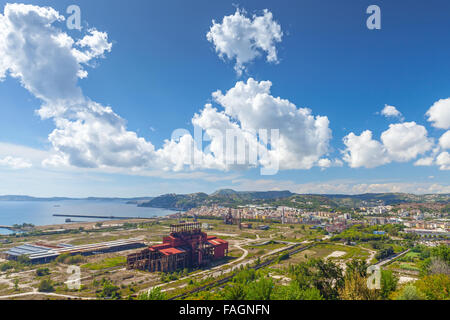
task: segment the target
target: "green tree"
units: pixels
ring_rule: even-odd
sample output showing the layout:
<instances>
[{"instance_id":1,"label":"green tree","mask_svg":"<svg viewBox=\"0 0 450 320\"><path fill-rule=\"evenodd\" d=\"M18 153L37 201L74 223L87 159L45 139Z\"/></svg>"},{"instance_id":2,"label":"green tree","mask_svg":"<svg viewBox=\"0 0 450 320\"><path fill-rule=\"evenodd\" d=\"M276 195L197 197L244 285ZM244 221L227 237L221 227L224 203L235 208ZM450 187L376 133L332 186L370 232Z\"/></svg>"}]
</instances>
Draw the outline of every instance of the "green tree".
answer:
<instances>
[{"instance_id":1,"label":"green tree","mask_svg":"<svg viewBox=\"0 0 450 320\"><path fill-rule=\"evenodd\" d=\"M351 276L356 273L357 273L362 277L366 277L367 275L367 270L368 266L366 262L366 261L359 259L354 259L352 260L346 264L347 268L346 269L346 276Z\"/></svg>"},{"instance_id":2,"label":"green tree","mask_svg":"<svg viewBox=\"0 0 450 320\"><path fill-rule=\"evenodd\" d=\"M119 299L121 298L120 289L118 286L116 286L108 279L103 278L102 281L103 287L98 296L104 298L115 299Z\"/></svg>"},{"instance_id":3,"label":"green tree","mask_svg":"<svg viewBox=\"0 0 450 320\"><path fill-rule=\"evenodd\" d=\"M432 300L450 300L450 276L443 274L432 274L421 279L415 282L414 284L417 288L427 299Z\"/></svg>"},{"instance_id":4,"label":"green tree","mask_svg":"<svg viewBox=\"0 0 450 320\"><path fill-rule=\"evenodd\" d=\"M407 285L403 287L400 291L395 294L394 295L394 299L397 300L424 300L423 296L417 288L412 284L407 284Z\"/></svg>"},{"instance_id":5,"label":"green tree","mask_svg":"<svg viewBox=\"0 0 450 320\"><path fill-rule=\"evenodd\" d=\"M263 278L262 278L257 281L250 283L247 290L247 299L250 300L270 300L274 286L274 284L271 278L265 277Z\"/></svg>"},{"instance_id":6,"label":"green tree","mask_svg":"<svg viewBox=\"0 0 450 320\"><path fill-rule=\"evenodd\" d=\"M233 280L235 282L243 284L246 284L255 280L257 277L256 271L254 269L250 269L246 268L238 272L235 276Z\"/></svg>"},{"instance_id":7,"label":"green tree","mask_svg":"<svg viewBox=\"0 0 450 320\"><path fill-rule=\"evenodd\" d=\"M244 286L240 283L235 283L224 288L223 294L222 294L224 299L227 300L243 300L246 298L247 294Z\"/></svg>"},{"instance_id":8,"label":"green tree","mask_svg":"<svg viewBox=\"0 0 450 320\"><path fill-rule=\"evenodd\" d=\"M159 287L154 287L146 293L142 293L138 296L138 300L167 300L167 297L165 293L161 291L161 288Z\"/></svg>"},{"instance_id":9,"label":"green tree","mask_svg":"<svg viewBox=\"0 0 450 320\"><path fill-rule=\"evenodd\" d=\"M339 289L343 287L344 283L344 278L342 274L342 269L336 264L330 260L325 261L322 259L314 259L310 261L310 266L313 270L312 282L314 287L317 288L325 299L338 299L339 295Z\"/></svg>"},{"instance_id":10,"label":"green tree","mask_svg":"<svg viewBox=\"0 0 450 320\"><path fill-rule=\"evenodd\" d=\"M19 279L17 278L15 278L13 284L14 282L14 291L18 291L19 289Z\"/></svg>"},{"instance_id":11,"label":"green tree","mask_svg":"<svg viewBox=\"0 0 450 320\"><path fill-rule=\"evenodd\" d=\"M389 295L396 290L399 278L394 275L392 271L388 270L382 270L381 273L381 297L384 299L388 299Z\"/></svg>"},{"instance_id":12,"label":"green tree","mask_svg":"<svg viewBox=\"0 0 450 320\"><path fill-rule=\"evenodd\" d=\"M379 294L377 290L369 289L367 286L367 279L360 274L357 269L353 273L347 274L345 278L343 287L339 289L339 293L340 299L345 300L376 300L379 298Z\"/></svg>"}]
</instances>

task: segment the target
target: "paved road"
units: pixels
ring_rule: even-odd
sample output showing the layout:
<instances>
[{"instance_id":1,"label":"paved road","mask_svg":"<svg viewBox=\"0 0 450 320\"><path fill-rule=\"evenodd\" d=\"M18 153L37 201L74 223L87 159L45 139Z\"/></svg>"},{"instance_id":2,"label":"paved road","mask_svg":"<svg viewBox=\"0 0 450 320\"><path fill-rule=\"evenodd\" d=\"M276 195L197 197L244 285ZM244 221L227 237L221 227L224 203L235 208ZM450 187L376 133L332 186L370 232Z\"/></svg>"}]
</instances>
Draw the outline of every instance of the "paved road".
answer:
<instances>
[{"instance_id":1,"label":"paved road","mask_svg":"<svg viewBox=\"0 0 450 320\"><path fill-rule=\"evenodd\" d=\"M400 257L404 255L410 251L410 249L408 249L404 251L389 258L385 260L381 261L374 265L380 267Z\"/></svg>"},{"instance_id":2,"label":"paved road","mask_svg":"<svg viewBox=\"0 0 450 320\"><path fill-rule=\"evenodd\" d=\"M82 297L67 295L52 293L38 292L35 288L35 291L23 293L14 294L10 295L0 296L0 300L3 299L8 299L33 295L37 295L52 296L62 298L74 299L89 300L94 300L97 298L83 297Z\"/></svg>"}]
</instances>

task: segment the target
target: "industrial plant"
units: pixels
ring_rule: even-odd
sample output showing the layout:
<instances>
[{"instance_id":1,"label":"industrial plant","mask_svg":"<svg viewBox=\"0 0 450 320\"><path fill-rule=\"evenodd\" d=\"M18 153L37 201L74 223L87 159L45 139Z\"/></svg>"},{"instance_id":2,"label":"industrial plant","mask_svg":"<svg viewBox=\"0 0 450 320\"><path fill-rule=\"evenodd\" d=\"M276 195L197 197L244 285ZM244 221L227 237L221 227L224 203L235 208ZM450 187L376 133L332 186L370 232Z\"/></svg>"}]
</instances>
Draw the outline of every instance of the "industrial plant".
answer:
<instances>
[{"instance_id":1,"label":"industrial plant","mask_svg":"<svg viewBox=\"0 0 450 320\"><path fill-rule=\"evenodd\" d=\"M32 264L48 263L63 254L76 255L83 255L83 256L122 251L139 248L145 246L139 239L123 239L114 241L91 244L77 245L75 246L67 244L63 244L53 245L39 242L34 244L24 244L10 249L2 253L2 256L9 260L16 260L21 256L26 256Z\"/></svg>"},{"instance_id":2,"label":"industrial plant","mask_svg":"<svg viewBox=\"0 0 450 320\"><path fill-rule=\"evenodd\" d=\"M139 252L131 254L127 256L127 269L133 269L144 270L152 272L158 271L165 272L172 272L180 269L206 266L213 261L227 256L228 252L228 242L213 236L209 236L204 232L202 232L200 223L195 222L191 223L176 224L170 226L171 231L169 236L163 238L163 243L151 246Z\"/></svg>"}]
</instances>

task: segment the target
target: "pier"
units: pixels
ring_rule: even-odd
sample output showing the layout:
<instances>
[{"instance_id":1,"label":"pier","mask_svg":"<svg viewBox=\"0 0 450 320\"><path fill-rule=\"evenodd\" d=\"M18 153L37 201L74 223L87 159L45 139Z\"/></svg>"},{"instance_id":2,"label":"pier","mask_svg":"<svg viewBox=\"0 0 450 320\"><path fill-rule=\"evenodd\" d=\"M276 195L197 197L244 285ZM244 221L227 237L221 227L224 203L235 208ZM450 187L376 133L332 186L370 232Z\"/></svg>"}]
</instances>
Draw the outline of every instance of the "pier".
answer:
<instances>
[{"instance_id":1,"label":"pier","mask_svg":"<svg viewBox=\"0 0 450 320\"><path fill-rule=\"evenodd\" d=\"M53 216L58 217L65 217L84 218L103 219L112 219L110 220L117 219L123 220L128 219L153 219L155 218L145 217L131 217L111 216L107 216L89 215L85 215L65 214L53 214Z\"/></svg>"},{"instance_id":2,"label":"pier","mask_svg":"<svg viewBox=\"0 0 450 320\"><path fill-rule=\"evenodd\" d=\"M12 227L14 226L0 225L0 229L7 229L13 231L19 230L19 229Z\"/></svg>"}]
</instances>

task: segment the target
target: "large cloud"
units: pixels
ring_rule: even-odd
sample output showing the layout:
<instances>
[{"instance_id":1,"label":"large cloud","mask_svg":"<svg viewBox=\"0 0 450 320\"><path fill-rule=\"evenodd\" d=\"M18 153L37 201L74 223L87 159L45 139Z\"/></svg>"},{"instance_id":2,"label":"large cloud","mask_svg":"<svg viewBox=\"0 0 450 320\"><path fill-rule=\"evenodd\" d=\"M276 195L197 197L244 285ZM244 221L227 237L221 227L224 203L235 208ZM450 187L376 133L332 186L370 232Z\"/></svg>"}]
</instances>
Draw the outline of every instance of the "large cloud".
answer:
<instances>
[{"instance_id":1,"label":"large cloud","mask_svg":"<svg viewBox=\"0 0 450 320\"><path fill-rule=\"evenodd\" d=\"M395 161L400 162L404 162L409 161L430 150L433 146L433 140L427 137L427 131L424 127L413 122L406 122L408 123L391 124L388 129L381 134L381 142L372 139L372 132L368 130L364 131L360 136L355 135L353 132L344 137L344 143L347 147L344 151L344 159L352 168L362 167L371 168Z\"/></svg>"},{"instance_id":2,"label":"large cloud","mask_svg":"<svg viewBox=\"0 0 450 320\"><path fill-rule=\"evenodd\" d=\"M263 166L267 161L271 162L275 156L279 161L280 169L308 169L317 164L320 158L328 152L331 135L328 118L324 116L314 116L311 110L306 108L298 108L288 100L272 96L270 90L272 83L268 81L256 81L250 77L246 83L241 81L225 93L218 91L213 93L214 100L223 107L222 113L210 108L205 110L194 118L194 123L205 129L213 129L222 130L227 127L233 128L240 134L245 135L249 145L256 148L257 140L253 133L261 129L270 130L275 129L279 130L279 136L278 143L272 144L271 149L261 160ZM258 148L262 148L259 142Z\"/></svg>"},{"instance_id":3,"label":"large cloud","mask_svg":"<svg viewBox=\"0 0 450 320\"><path fill-rule=\"evenodd\" d=\"M434 103L432 107L428 110L426 114L428 117L428 121L432 122L432 125L437 128L444 129L450 129L450 98L442 99Z\"/></svg>"},{"instance_id":4,"label":"large cloud","mask_svg":"<svg viewBox=\"0 0 450 320\"><path fill-rule=\"evenodd\" d=\"M353 132L344 137L343 141L347 148L345 150L343 160L347 162L351 168L355 168L362 167L371 168L379 166L389 162L389 159L385 147L379 142L372 139L372 131L366 130L358 136L353 133Z\"/></svg>"},{"instance_id":5,"label":"large cloud","mask_svg":"<svg viewBox=\"0 0 450 320\"><path fill-rule=\"evenodd\" d=\"M264 51L267 55L267 62L278 62L277 52L275 44L281 42L283 34L280 25L274 20L271 12L266 9L261 17L255 15L251 18L246 17L244 10L237 9L234 15L225 16L220 24L213 20L213 24L207 34L207 40L214 44L216 51L221 58L225 58L236 61L235 70L240 76L245 69L245 65L252 61Z\"/></svg>"},{"instance_id":6,"label":"large cloud","mask_svg":"<svg viewBox=\"0 0 450 320\"><path fill-rule=\"evenodd\" d=\"M122 167L135 167L148 166L154 154L153 145L126 129L125 121L110 108L97 103L84 96L77 83L79 78L87 77L87 73L82 66L88 64L95 58L102 57L104 53L112 49L106 33L91 28L83 38L76 41L55 25L61 21L65 18L52 8L18 4L6 4L3 15L0 14L0 78L7 74L19 79L24 87L44 102L37 113L43 118L52 118L57 128L48 137L58 154L47 160L44 164L69 164L81 167L101 167L105 166Z\"/></svg>"},{"instance_id":7,"label":"large cloud","mask_svg":"<svg viewBox=\"0 0 450 320\"><path fill-rule=\"evenodd\" d=\"M192 122L196 127L204 130L206 136L211 142L205 151L189 133L166 141L162 149L156 150L152 144L126 128L126 122L109 107L101 105L85 96L78 84L79 79L88 76L85 67L112 49L106 33L91 29L79 39L74 39L56 26L65 18L52 8L42 8L37 6L8 4L0 18L0 62L2 77L8 74L20 80L23 86L43 102L38 114L44 119L53 119L56 129L48 136L56 153L42 162L46 166L69 165L90 168L142 168L155 167L178 171L188 167L192 169L201 168L226 170L232 168L246 168L261 165L266 168L281 159L280 167L286 169L308 169L319 163L323 168L327 161L320 158L327 153L331 132L327 117L314 116L310 109L298 108L287 100L270 95L271 82L249 79L247 83L239 82L225 94L220 91L213 93L214 100L224 109L220 111L208 104L199 114L194 115ZM281 29L272 19L271 12L265 11L263 17L244 18L242 11L238 11L234 16L224 18L223 24L216 24L211 28L210 37L218 42L222 31L227 35L223 40L227 43L229 34L225 32L229 26L233 32L242 33L244 39L233 44L239 47L234 56L240 65L256 57L261 50L267 52L268 61L277 61L274 41L281 40ZM228 129L239 140L248 144L243 152L237 152L237 162L233 162L235 154L224 152L229 139L225 139ZM260 136L260 129L268 130L279 129L279 144ZM231 47L219 45L218 51L228 54ZM248 157L259 154L259 161ZM248 44L249 55L243 53Z\"/></svg>"},{"instance_id":8,"label":"large cloud","mask_svg":"<svg viewBox=\"0 0 450 320\"><path fill-rule=\"evenodd\" d=\"M158 156L178 169L187 165L196 168L218 169L223 170L255 167L260 165L264 168L283 169L309 169L316 165L324 168L333 165L341 165L336 161L332 164L330 160L322 158L328 152L331 135L328 118L321 116L314 116L309 108L298 108L288 100L272 96L270 90L272 85L270 81L257 81L251 78L246 82L240 81L232 88L225 93L217 91L212 94L214 101L220 106L220 110L211 104L207 104L192 120L193 126L204 133L204 139L210 142L204 150L200 146L192 147L197 144L189 133L181 134L179 141L170 140L166 141L164 148L157 151ZM272 136L274 130L278 133L278 137ZM195 148L195 156L190 151ZM200 161L194 161L196 156Z\"/></svg>"},{"instance_id":9,"label":"large cloud","mask_svg":"<svg viewBox=\"0 0 450 320\"><path fill-rule=\"evenodd\" d=\"M431 149L433 145L433 140L427 137L427 132L426 128L413 122L406 122L408 123L395 124L391 124L387 130L381 134L381 139L388 152L389 156L392 161L406 162L411 160Z\"/></svg>"}]
</instances>

